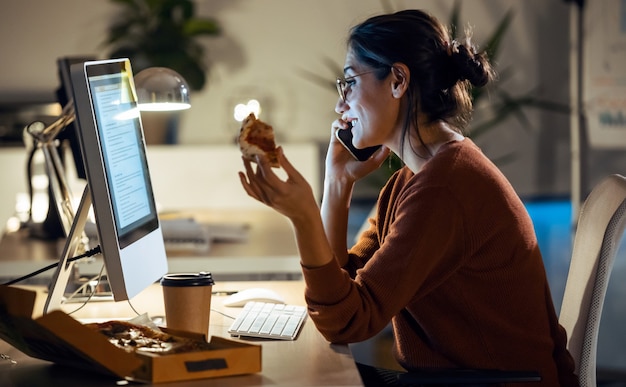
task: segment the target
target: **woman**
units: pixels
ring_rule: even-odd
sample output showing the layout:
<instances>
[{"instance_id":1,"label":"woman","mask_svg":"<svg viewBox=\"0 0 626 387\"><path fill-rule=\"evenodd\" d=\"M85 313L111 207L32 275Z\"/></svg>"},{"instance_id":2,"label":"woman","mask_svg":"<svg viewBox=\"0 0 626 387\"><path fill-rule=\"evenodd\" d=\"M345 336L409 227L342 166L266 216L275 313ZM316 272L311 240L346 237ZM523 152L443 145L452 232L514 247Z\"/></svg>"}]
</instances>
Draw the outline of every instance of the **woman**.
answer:
<instances>
[{"instance_id":1,"label":"woman","mask_svg":"<svg viewBox=\"0 0 626 387\"><path fill-rule=\"evenodd\" d=\"M311 318L320 332L331 342L348 343L363 341L377 334L391 321L395 337L394 356L406 370L425 368L488 368L541 371L543 386L577 385L571 356L567 353L565 331L558 324L533 226L524 206L507 180L463 132L473 110L468 88L484 86L494 77L485 55L477 54L469 39L462 43L451 41L444 26L426 12L409 10L371 18L351 29L343 77L337 80L340 97L335 110L341 116L332 123L332 130L352 130L354 147L383 146L365 162L356 161L332 135L327 153L324 192L320 211L310 187L279 150L280 164L289 177L284 182L272 172L266 159L260 156L256 170L244 159L245 172L239 175L246 193L288 217L294 226L306 287L306 298ZM380 166L392 150L406 165L392 176L380 194L371 226L349 250L346 243L348 212L354 183Z\"/></svg>"}]
</instances>

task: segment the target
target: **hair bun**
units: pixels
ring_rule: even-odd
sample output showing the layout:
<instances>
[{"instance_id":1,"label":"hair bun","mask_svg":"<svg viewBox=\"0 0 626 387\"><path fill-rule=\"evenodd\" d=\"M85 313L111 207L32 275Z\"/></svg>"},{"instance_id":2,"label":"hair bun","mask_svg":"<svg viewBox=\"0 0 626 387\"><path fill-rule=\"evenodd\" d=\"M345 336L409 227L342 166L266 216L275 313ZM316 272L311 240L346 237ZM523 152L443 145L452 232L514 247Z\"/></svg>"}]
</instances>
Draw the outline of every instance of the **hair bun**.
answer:
<instances>
[{"instance_id":1,"label":"hair bun","mask_svg":"<svg viewBox=\"0 0 626 387\"><path fill-rule=\"evenodd\" d=\"M458 80L467 80L473 85L479 87L483 86L492 78L491 69L487 60L485 53L477 53L474 47L470 45L469 49L466 44L461 44L455 41L451 44L448 49L450 59L458 75Z\"/></svg>"}]
</instances>

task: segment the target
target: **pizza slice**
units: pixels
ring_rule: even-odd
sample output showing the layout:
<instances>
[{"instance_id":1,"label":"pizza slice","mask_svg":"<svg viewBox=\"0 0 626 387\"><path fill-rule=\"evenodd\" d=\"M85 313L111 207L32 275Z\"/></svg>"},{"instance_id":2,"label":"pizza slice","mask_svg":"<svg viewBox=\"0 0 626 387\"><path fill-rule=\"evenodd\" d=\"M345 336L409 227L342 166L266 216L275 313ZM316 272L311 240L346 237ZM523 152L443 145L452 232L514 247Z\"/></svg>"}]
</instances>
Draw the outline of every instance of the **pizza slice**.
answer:
<instances>
[{"instance_id":1,"label":"pizza slice","mask_svg":"<svg viewBox=\"0 0 626 387\"><path fill-rule=\"evenodd\" d=\"M274 135L273 127L256 118L254 114L251 113L243 120L238 139L239 146L242 154L247 159L254 162L256 155L265 155L272 167L278 168L279 166L277 151Z\"/></svg>"}]
</instances>

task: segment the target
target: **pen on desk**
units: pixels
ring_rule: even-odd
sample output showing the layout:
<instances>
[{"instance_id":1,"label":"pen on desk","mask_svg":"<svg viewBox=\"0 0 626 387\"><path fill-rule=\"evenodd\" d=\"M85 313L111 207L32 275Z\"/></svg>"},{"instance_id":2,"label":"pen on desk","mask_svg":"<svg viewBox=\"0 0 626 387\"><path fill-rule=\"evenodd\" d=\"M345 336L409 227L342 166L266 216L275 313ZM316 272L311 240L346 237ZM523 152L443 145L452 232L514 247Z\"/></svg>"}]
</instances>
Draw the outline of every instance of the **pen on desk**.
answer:
<instances>
[{"instance_id":1,"label":"pen on desk","mask_svg":"<svg viewBox=\"0 0 626 387\"><path fill-rule=\"evenodd\" d=\"M213 290L212 295L221 296L228 296L236 293L239 291L214 291Z\"/></svg>"}]
</instances>

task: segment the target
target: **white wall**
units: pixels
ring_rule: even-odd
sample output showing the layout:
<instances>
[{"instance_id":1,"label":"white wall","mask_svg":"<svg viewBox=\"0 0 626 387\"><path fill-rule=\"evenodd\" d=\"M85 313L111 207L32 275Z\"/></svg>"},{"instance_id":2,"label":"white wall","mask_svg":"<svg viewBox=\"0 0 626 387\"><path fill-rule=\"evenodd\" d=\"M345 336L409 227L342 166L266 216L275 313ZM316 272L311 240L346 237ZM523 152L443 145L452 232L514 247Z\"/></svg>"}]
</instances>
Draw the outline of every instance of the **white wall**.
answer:
<instances>
[{"instance_id":1,"label":"white wall","mask_svg":"<svg viewBox=\"0 0 626 387\"><path fill-rule=\"evenodd\" d=\"M160 211L193 210L208 208L258 208L269 208L264 204L259 202L247 195L241 184L238 173L244 170L239 147L235 145L203 145L157 146L148 147L147 153L155 199ZM317 200L321 199L320 175L317 148L311 144L297 144L291 143L284 146L285 153L290 155L289 160L310 183ZM280 178L285 179L286 175L282 169L274 169Z\"/></svg>"},{"instance_id":2,"label":"white wall","mask_svg":"<svg viewBox=\"0 0 626 387\"><path fill-rule=\"evenodd\" d=\"M331 80L337 75L325 66L325 57L343 66L344 40L349 28L366 17L384 11L384 4L390 4L394 10L412 7L425 8L446 22L454 0L408 0L400 1L358 0L196 0L198 14L217 18L223 27L223 36L203 38L212 64L208 88L192 95L193 108L183 116L180 138L181 143L232 143L239 126L229 115L234 104L252 95L266 104L263 118L275 125L279 142L327 141L330 124L334 118L335 92L318 86L303 78L299 71L303 69L315 71ZM57 83L55 60L59 56L91 54L106 58L106 52L101 45L116 10L113 1L55 0L6 1L0 16L0 43L2 67L0 74L0 101L51 98ZM525 0L466 0L462 2L462 20L474 26L475 41L482 43L509 9L514 11L513 24L502 45L502 53L498 64L500 69L512 69L513 77L507 81L506 88L514 96L532 91L540 97L565 104L569 102L568 43L568 6L565 1ZM529 110L530 129L512 119L503 129L478 141L489 156L496 157L511 151L516 151L515 161L501 166L521 195L569 192L569 119L566 115Z\"/></svg>"},{"instance_id":3,"label":"white wall","mask_svg":"<svg viewBox=\"0 0 626 387\"><path fill-rule=\"evenodd\" d=\"M193 145L187 144L178 146L156 145L148 147L147 154L155 199L160 211L196 210L200 208L233 208L268 209L265 205L249 197L241 185L237 172L244 171L239 146L227 144L213 144ZM14 215L27 216L27 208L15 208L20 195L19 205L28 205L27 198L23 197L28 193L26 170L27 154L21 149L16 147L1 149L0 157L0 234L5 229L7 220ZM310 183L318 202L321 198L319 150L313 143L289 143L284 145L284 149L290 161ZM68 182L70 191L75 197L77 206L84 187L84 181L77 180L74 170L68 172ZM43 192L42 201L36 199L33 213L39 222L44 220L47 209L47 194ZM37 174L43 173L43 155L38 151L34 169ZM286 178L284 171L276 168L275 172L282 179Z\"/></svg>"},{"instance_id":4,"label":"white wall","mask_svg":"<svg viewBox=\"0 0 626 387\"><path fill-rule=\"evenodd\" d=\"M28 193L26 173L27 169L27 158L26 152L17 148L12 149L1 149L0 154L0 182L1 186L0 191L0 233L5 230L6 223L8 219L16 214L16 204L18 200L18 195Z\"/></svg>"}]
</instances>

